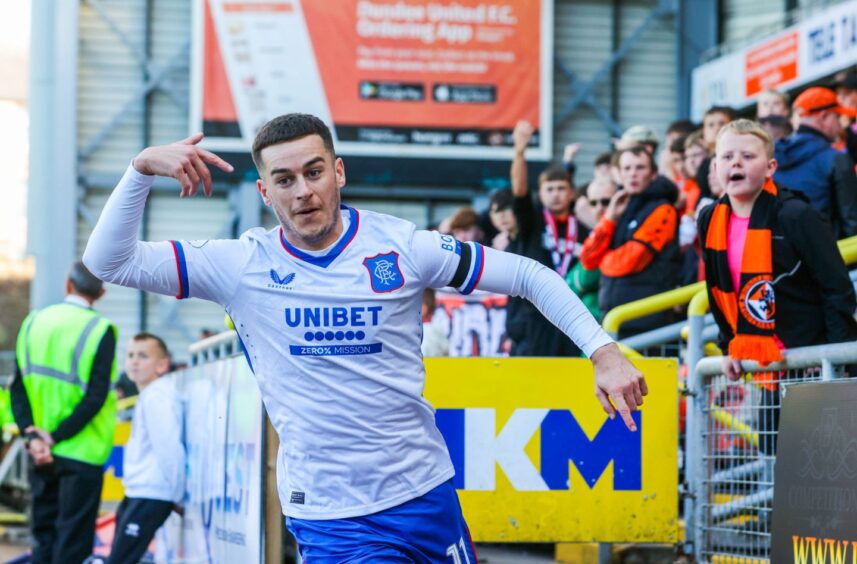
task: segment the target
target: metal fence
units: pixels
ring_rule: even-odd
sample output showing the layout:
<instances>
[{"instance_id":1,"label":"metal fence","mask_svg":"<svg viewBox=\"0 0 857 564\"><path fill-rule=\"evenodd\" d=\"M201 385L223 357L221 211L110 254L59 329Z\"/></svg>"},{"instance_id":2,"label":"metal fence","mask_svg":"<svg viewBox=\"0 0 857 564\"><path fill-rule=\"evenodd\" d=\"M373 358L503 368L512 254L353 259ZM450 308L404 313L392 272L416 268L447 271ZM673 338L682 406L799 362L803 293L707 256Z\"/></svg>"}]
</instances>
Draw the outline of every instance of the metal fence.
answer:
<instances>
[{"instance_id":1,"label":"metal fence","mask_svg":"<svg viewBox=\"0 0 857 564\"><path fill-rule=\"evenodd\" d=\"M688 547L700 562L741 562L766 560L769 556L777 431L781 401L790 386L804 382L835 379L846 375L847 366L857 364L857 342L785 350L783 362L763 367L751 362L743 362L744 377L738 381L728 380L721 369L722 356L702 359L689 383L689 395L687 450L687 477L690 495L685 506Z\"/></svg>"}]
</instances>

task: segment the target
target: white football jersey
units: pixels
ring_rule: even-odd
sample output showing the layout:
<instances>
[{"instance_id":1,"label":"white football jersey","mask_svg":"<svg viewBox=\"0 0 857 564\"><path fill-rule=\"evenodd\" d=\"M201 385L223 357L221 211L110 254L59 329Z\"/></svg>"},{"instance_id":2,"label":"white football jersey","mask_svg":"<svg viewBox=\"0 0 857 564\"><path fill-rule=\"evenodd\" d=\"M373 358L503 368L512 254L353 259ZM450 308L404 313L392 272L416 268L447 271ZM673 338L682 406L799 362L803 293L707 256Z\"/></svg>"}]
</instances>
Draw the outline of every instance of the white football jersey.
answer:
<instances>
[{"instance_id":1,"label":"white football jersey","mask_svg":"<svg viewBox=\"0 0 857 564\"><path fill-rule=\"evenodd\" d=\"M451 286L467 295L477 288L526 298L591 356L597 349L612 342L560 276L533 260L469 243L461 244L450 236L416 229L414 225L394 217L342 207L344 233L331 248L309 254L287 244L280 229L252 229L237 240L138 242L139 226L153 177L141 175L131 165L109 199L87 245L83 259L92 272L105 281L154 292L206 299L221 304L231 316L257 379L265 406L281 441L278 457L278 486L284 514L298 518L331 519L370 514L421 496L454 475L444 440L434 423L434 411L423 397L424 369L420 352L422 295L424 288Z\"/></svg>"},{"instance_id":2,"label":"white football jersey","mask_svg":"<svg viewBox=\"0 0 857 564\"><path fill-rule=\"evenodd\" d=\"M370 514L422 495L453 476L453 469L444 441L435 424L433 409L422 395L425 376L420 350L422 293L425 288L450 285L459 266L463 246L451 237L416 229L413 224L390 216L343 208L347 228L338 242L321 256L308 254L288 244L280 230L251 229L239 239L174 243L182 285L181 296L202 298L220 303L231 316L258 382L268 412L281 438L278 467L279 492L284 514L300 518L329 519ZM469 263L456 285L465 292L472 291L481 273L483 258L481 245L466 244Z\"/></svg>"}]
</instances>

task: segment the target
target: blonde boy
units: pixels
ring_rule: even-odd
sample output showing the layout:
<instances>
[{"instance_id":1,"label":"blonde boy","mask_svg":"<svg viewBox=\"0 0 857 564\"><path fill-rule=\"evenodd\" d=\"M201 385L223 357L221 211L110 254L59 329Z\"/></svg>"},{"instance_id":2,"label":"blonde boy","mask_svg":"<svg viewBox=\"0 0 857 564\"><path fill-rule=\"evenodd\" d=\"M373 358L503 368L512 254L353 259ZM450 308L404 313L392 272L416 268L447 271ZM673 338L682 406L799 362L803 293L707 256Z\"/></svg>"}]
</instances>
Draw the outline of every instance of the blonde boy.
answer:
<instances>
[{"instance_id":1,"label":"blonde boy","mask_svg":"<svg viewBox=\"0 0 857 564\"><path fill-rule=\"evenodd\" d=\"M854 290L828 223L800 197L776 185L772 179L777 167L772 139L756 122L742 119L726 124L718 134L713 166L715 175L726 191L717 203L700 211L698 221L710 306L720 330L719 345L724 352L723 371L730 379L737 380L742 374L741 360L753 360L765 365L782 359L781 349L854 340L857 336L857 324L852 315L857 305ZM769 373L757 374L757 382L765 389L762 404L771 415L769 430L776 428L779 402L778 384ZM760 450L773 455L776 445L775 435L760 433Z\"/></svg>"}]
</instances>

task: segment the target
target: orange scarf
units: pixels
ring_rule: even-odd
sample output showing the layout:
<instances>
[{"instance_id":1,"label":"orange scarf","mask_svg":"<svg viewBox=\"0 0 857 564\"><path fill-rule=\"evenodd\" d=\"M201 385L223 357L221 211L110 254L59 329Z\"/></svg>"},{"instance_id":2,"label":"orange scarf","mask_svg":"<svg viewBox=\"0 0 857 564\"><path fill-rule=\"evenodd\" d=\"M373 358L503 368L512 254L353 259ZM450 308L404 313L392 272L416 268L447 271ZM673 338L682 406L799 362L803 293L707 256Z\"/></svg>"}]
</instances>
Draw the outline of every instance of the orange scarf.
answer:
<instances>
[{"instance_id":1,"label":"orange scarf","mask_svg":"<svg viewBox=\"0 0 857 564\"><path fill-rule=\"evenodd\" d=\"M772 272L771 232L776 216L776 204L777 188L773 181L768 179L754 204L751 214L742 258L739 289L733 288L727 256L728 226L732 211L728 196L723 195L715 206L704 244L705 252L705 270L707 274L709 299L712 310L724 317L733 331L733 339L729 342L728 355L737 360L754 360L763 366L783 359L775 338L775 297ZM771 373L757 375L757 379L770 381Z\"/></svg>"}]
</instances>

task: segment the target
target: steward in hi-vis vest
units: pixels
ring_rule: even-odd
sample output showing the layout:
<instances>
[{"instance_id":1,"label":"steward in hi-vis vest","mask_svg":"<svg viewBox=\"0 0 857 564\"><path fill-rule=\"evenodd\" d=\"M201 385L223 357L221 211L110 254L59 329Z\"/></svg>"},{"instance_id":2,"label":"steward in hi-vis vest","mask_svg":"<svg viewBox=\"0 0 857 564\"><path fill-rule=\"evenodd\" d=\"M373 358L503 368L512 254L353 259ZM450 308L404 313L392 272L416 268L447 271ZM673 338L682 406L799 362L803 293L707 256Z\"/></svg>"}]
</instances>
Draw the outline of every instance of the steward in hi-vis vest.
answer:
<instances>
[{"instance_id":1,"label":"steward in hi-vis vest","mask_svg":"<svg viewBox=\"0 0 857 564\"><path fill-rule=\"evenodd\" d=\"M18 335L16 355L16 374L11 387L12 410L33 461L30 471L34 541L33 562L82 562L92 554L95 526L103 480L103 466L112 450L116 416L116 398L112 388L117 376L115 361L116 327L92 309L92 305L104 292L102 284L78 261L73 265L66 283L67 296L64 302L31 312L24 322Z\"/></svg>"}]
</instances>

